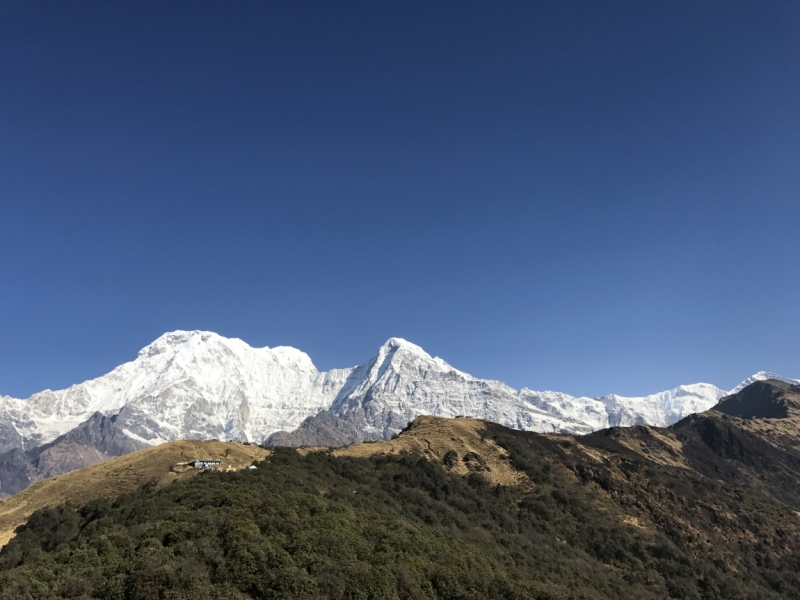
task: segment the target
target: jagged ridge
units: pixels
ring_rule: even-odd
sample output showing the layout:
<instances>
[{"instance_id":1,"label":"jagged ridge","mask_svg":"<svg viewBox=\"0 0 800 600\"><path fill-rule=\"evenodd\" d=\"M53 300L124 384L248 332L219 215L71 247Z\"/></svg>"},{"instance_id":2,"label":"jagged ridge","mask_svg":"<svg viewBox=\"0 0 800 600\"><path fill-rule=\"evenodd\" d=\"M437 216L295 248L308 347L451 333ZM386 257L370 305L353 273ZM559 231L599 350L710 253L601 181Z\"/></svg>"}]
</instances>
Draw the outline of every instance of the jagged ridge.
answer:
<instances>
[{"instance_id":1,"label":"jagged ridge","mask_svg":"<svg viewBox=\"0 0 800 600\"><path fill-rule=\"evenodd\" d=\"M665 426L715 405L727 393L711 384L692 384L638 399L612 395L595 398L577 398L558 392L513 389L502 382L475 378L426 353L422 348L397 337L388 340L368 363L357 367L319 372L306 354L290 347L254 348L242 341L200 331L178 331L165 334L140 351L136 359L120 366L107 375L58 391L45 390L25 400L3 397L0 406L0 452L37 449L90 420L95 413L115 419L115 438L119 444L140 447L177 439L214 439L262 442L277 432L299 432L281 434L282 443L305 446L319 441L308 432L322 432L337 444L392 437L418 415L453 417L461 415L485 419L520 430L582 434L611 426L648 425ZM755 374L752 379L766 379L771 374Z\"/></svg>"}]
</instances>

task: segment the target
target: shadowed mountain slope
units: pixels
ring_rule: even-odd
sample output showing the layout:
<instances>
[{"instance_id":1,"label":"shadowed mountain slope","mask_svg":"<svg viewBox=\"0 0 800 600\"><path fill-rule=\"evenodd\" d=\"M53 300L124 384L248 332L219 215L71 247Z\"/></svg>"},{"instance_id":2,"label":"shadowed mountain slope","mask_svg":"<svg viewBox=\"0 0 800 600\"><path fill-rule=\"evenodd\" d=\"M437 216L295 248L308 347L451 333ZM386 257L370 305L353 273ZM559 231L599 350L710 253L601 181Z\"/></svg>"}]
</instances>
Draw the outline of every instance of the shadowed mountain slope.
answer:
<instances>
[{"instance_id":1,"label":"shadowed mountain slope","mask_svg":"<svg viewBox=\"0 0 800 600\"><path fill-rule=\"evenodd\" d=\"M306 418L293 432L281 431L272 434L265 440L264 444L269 447L314 447L318 446L341 447L382 438L381 436L369 435L366 430L366 424L364 418L359 415L349 415L341 416L328 411L321 411L317 414Z\"/></svg>"},{"instance_id":2,"label":"shadowed mountain slope","mask_svg":"<svg viewBox=\"0 0 800 600\"><path fill-rule=\"evenodd\" d=\"M119 456L151 446L126 435L124 428L125 409L119 414L108 417L98 412L85 422L50 443L29 449L16 448L0 455L0 496L10 496L28 487L31 483L105 461L112 457Z\"/></svg>"},{"instance_id":3,"label":"shadowed mountain slope","mask_svg":"<svg viewBox=\"0 0 800 600\"><path fill-rule=\"evenodd\" d=\"M749 419L785 419L791 417L800 417L800 386L783 381L773 380L767 380L753 383L738 393L724 398L715 406L714 410L731 416Z\"/></svg>"},{"instance_id":4,"label":"shadowed mountain slope","mask_svg":"<svg viewBox=\"0 0 800 600\"><path fill-rule=\"evenodd\" d=\"M754 383L721 401L719 405L704 413L692 415L665 429L646 427L612 428L581 437L581 442L601 448L615 442L628 450L659 464L689 469L704 477L755 490L779 500L796 509L800 509L800 413L796 408L798 386L775 380ZM742 414L767 416L742 418Z\"/></svg>"}]
</instances>

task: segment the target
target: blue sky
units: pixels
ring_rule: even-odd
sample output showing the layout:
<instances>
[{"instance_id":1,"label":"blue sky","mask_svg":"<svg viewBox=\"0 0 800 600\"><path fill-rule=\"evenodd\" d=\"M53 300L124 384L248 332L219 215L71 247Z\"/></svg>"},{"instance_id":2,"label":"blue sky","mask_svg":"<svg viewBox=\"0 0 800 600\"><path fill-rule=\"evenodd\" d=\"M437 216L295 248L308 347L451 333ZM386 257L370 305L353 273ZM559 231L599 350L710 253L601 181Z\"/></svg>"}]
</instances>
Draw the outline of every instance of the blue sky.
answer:
<instances>
[{"instance_id":1,"label":"blue sky","mask_svg":"<svg viewBox=\"0 0 800 600\"><path fill-rule=\"evenodd\" d=\"M204 328L260 346L292 345L308 352L320 370L363 363L391 335L407 338L463 370L514 385L584 394L643 394L699 380L729 387L762 368L800 378L800 4L787 0L757 2L336 2L0 2L0 393L23 397L45 388L57 389L107 372L167 330Z\"/></svg>"}]
</instances>

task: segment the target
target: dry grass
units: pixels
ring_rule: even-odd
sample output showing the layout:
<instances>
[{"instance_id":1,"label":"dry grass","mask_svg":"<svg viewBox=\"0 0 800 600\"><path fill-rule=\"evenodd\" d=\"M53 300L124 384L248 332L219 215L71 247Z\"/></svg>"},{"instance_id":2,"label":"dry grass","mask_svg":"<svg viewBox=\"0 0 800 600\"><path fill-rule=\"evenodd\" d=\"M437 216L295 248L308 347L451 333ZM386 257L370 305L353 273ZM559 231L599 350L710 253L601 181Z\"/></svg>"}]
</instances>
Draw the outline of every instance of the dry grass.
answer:
<instances>
[{"instance_id":1,"label":"dry grass","mask_svg":"<svg viewBox=\"0 0 800 600\"><path fill-rule=\"evenodd\" d=\"M761 436L767 442L780 449L791 448L800 453L800 412L791 410L788 418L741 419L733 416L727 418L740 427Z\"/></svg>"},{"instance_id":2,"label":"dry grass","mask_svg":"<svg viewBox=\"0 0 800 600\"><path fill-rule=\"evenodd\" d=\"M479 419L465 418L452 419L428 416L420 416L397 439L360 444L338 449L324 449L337 456L367 457L377 454L397 454L403 452L415 453L442 464L445 454L452 450L458 454L458 458L449 469L455 473L467 476L477 467L474 462L462 460L469 453L474 453L483 459L486 469L480 472L490 483L509 486L522 485L531 485L526 475L514 469L510 462L507 452L490 439L483 439L480 434L485 427L485 422ZM305 449L300 452L323 451L323 449Z\"/></svg>"},{"instance_id":3,"label":"dry grass","mask_svg":"<svg viewBox=\"0 0 800 600\"><path fill-rule=\"evenodd\" d=\"M199 470L188 467L175 467L176 463L185 462L200 458L220 459L224 466L247 466L268 456L269 452L257 446L213 441L184 440L171 442L111 459L102 463L36 482L28 488L10 498L0 501L0 547L4 546L13 536L16 528L25 522L34 511L44 507L60 505L68 501L79 506L98 498L113 498L135 490L143 484L154 481L161 485L197 474Z\"/></svg>"},{"instance_id":4,"label":"dry grass","mask_svg":"<svg viewBox=\"0 0 800 600\"><path fill-rule=\"evenodd\" d=\"M640 436L626 435L625 430L616 440L622 445L642 456L658 464L666 466L682 468L692 470L691 465L684 454L683 443L675 437L675 433L671 430L645 426L638 429Z\"/></svg>"}]
</instances>

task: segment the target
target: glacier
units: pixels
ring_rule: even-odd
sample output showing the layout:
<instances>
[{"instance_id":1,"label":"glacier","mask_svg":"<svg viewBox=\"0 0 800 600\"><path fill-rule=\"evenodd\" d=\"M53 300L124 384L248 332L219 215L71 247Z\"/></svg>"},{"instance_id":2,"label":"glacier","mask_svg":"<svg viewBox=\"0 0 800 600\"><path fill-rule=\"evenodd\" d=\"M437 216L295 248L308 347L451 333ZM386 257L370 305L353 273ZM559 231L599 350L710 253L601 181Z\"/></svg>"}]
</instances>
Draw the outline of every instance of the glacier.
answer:
<instances>
[{"instance_id":1,"label":"glacier","mask_svg":"<svg viewBox=\"0 0 800 600\"><path fill-rule=\"evenodd\" d=\"M141 350L133 361L121 365L106 375L58 391L44 390L25 399L0 397L0 453L13 448L30 449L50 443L98 414L116 418L115 423L127 437L142 445L155 445L169 440L195 438L263 443L274 432L295 430L308 418L326 411L359 423L368 439L389 438L404 428L408 422L421 415L477 417L526 431L582 434L612 426L649 425L666 427L689 415L707 410L730 393L706 382L688 385L642 397L625 397L612 394L595 398L581 397L550 391L517 390L501 382L476 378L453 367L414 344L400 338L390 338L365 365L319 372L307 354L291 347L253 348L243 341L204 331L176 331L165 334ZM800 382L761 371L745 380L735 391L753 381L771 378L796 383Z\"/></svg>"}]
</instances>

